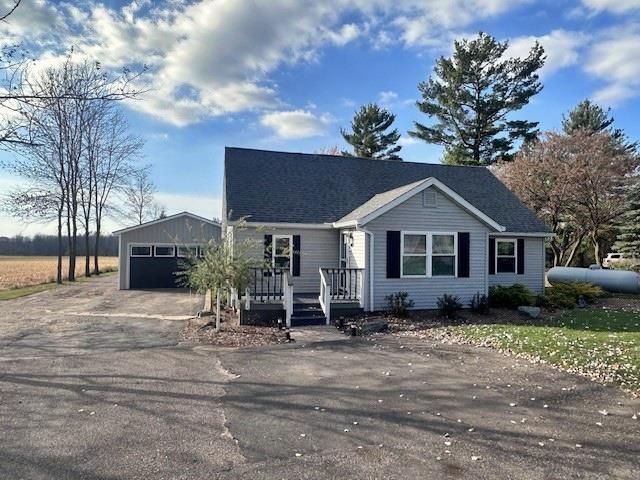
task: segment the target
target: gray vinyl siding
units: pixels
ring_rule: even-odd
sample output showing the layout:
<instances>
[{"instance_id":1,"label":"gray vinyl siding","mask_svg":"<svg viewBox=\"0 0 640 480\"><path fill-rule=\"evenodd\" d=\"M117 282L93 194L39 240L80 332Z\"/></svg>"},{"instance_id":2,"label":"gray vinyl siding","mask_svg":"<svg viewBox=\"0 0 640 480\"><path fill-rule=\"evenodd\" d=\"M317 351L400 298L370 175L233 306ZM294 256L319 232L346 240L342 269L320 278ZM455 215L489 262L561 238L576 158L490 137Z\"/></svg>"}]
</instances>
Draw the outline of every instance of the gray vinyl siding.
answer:
<instances>
[{"instance_id":1,"label":"gray vinyl siding","mask_svg":"<svg viewBox=\"0 0 640 480\"><path fill-rule=\"evenodd\" d=\"M498 273L488 276L490 286L500 285L507 286L516 283L524 284L536 293L544 293L544 267L545 263L544 258L544 238L527 238L524 239L525 265L524 274L504 273ZM515 235L508 238L519 238ZM498 238L507 238L505 237L495 237Z\"/></svg>"},{"instance_id":2,"label":"gray vinyl siding","mask_svg":"<svg viewBox=\"0 0 640 480\"><path fill-rule=\"evenodd\" d=\"M424 207L422 203L422 194L418 193L406 201L367 224L366 228L374 234L374 309L379 310L385 308L385 296L402 290L409 293L409 298L415 302L414 309L432 309L437 307L437 298L446 293L460 296L463 303L467 304L476 292L486 292L488 288L486 276L488 227L441 193L437 191L437 207ZM470 276L466 278L386 278L386 231L410 231L441 232L470 232Z\"/></svg>"},{"instance_id":3,"label":"gray vinyl siding","mask_svg":"<svg viewBox=\"0 0 640 480\"><path fill-rule=\"evenodd\" d=\"M320 287L319 267L339 267L339 231L332 229L281 228L265 227L258 229L254 227L239 229L234 230L234 242L240 243L247 239L254 239L255 257L262 259L264 255L263 243L265 234L276 235L300 235L300 276L293 277L294 287L294 293L319 293Z\"/></svg>"},{"instance_id":4,"label":"gray vinyl siding","mask_svg":"<svg viewBox=\"0 0 640 480\"><path fill-rule=\"evenodd\" d=\"M220 226L204 222L191 217L181 216L120 234L119 247L119 272L120 288L129 289L129 275L128 268L129 248L131 244L173 244L177 245L190 244L206 244L211 240L219 241L221 234Z\"/></svg>"}]
</instances>

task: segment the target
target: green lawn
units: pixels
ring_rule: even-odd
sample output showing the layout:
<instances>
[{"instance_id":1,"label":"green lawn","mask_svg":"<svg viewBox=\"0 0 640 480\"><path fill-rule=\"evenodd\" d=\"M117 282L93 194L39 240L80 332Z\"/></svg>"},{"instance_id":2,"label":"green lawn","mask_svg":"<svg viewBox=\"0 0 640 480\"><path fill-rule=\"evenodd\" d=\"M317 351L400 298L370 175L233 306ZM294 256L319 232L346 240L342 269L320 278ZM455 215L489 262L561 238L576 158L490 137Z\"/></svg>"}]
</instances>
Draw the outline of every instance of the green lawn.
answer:
<instances>
[{"instance_id":1,"label":"green lawn","mask_svg":"<svg viewBox=\"0 0 640 480\"><path fill-rule=\"evenodd\" d=\"M640 312L620 311L600 309L570 311L557 318L545 320L537 320L525 325L469 325L445 327L453 334L473 343L504 349L557 365L571 372L585 375L595 380L616 383L628 389L640 392Z\"/></svg>"}]
</instances>

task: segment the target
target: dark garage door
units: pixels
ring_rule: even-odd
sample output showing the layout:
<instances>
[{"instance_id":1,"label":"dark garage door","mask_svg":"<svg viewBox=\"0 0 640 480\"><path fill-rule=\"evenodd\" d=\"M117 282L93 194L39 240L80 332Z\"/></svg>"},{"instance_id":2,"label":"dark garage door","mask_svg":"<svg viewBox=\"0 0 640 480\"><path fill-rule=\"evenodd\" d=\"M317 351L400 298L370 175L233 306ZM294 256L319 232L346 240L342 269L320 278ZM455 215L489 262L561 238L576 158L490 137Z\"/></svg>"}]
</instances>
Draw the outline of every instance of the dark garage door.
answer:
<instances>
[{"instance_id":1,"label":"dark garage door","mask_svg":"<svg viewBox=\"0 0 640 480\"><path fill-rule=\"evenodd\" d=\"M130 257L130 288L136 288L140 289L145 288L172 288L181 287L178 283L178 277L174 274L179 270L178 261L183 259L179 259L175 257Z\"/></svg>"}]
</instances>

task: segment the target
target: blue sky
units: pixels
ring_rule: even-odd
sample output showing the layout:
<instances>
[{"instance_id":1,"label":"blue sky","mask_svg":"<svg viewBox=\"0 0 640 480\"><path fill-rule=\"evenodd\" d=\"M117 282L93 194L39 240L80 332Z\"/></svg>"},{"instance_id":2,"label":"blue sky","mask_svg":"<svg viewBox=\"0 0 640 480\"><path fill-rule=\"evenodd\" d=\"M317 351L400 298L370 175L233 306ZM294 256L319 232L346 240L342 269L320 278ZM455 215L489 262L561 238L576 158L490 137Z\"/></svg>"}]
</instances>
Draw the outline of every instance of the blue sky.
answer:
<instances>
[{"instance_id":1,"label":"blue sky","mask_svg":"<svg viewBox=\"0 0 640 480\"><path fill-rule=\"evenodd\" d=\"M2 28L4 43L19 41L30 46L42 65L55 64L72 46L76 54L98 59L109 69L148 64L147 83L153 88L145 97L124 106L133 130L146 139L145 162L152 164L159 199L171 213L187 209L204 216L220 216L224 145L307 152L334 145L346 148L338 130L348 125L355 109L364 102L377 101L397 115L396 126L403 135L401 156L408 161L439 162L442 149L407 138L414 121L429 121L416 109L417 83L429 77L436 58L450 54L454 39L474 36L480 29L511 43L510 55L523 56L537 38L545 48L549 59L542 73L544 90L516 117L539 121L543 130L558 129L563 114L587 96L612 109L617 125L635 139L640 139L640 126L637 120L640 92L640 0L531 1L527 0L350 0L216 0L151 2L147 0L106 2L26 0ZM49 226L21 224L6 217L0 217L0 235L51 230ZM21 181L0 170L0 190ZM109 225L114 229L121 224L114 219Z\"/></svg>"}]
</instances>

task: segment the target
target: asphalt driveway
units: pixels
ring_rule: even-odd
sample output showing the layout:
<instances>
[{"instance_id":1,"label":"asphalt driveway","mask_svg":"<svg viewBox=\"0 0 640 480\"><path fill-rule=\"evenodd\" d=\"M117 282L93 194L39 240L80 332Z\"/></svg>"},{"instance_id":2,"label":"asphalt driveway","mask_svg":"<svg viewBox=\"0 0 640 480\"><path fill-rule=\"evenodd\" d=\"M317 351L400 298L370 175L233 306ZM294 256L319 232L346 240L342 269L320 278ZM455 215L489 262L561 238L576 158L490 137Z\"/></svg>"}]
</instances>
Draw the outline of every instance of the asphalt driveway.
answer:
<instances>
[{"instance_id":1,"label":"asphalt driveway","mask_svg":"<svg viewBox=\"0 0 640 480\"><path fill-rule=\"evenodd\" d=\"M0 361L15 358L93 354L103 351L121 350L176 345L177 341L176 333L184 320L194 316L203 306L202 296L180 290L117 290L117 275L107 275L38 294L0 302Z\"/></svg>"},{"instance_id":2,"label":"asphalt driveway","mask_svg":"<svg viewBox=\"0 0 640 480\"><path fill-rule=\"evenodd\" d=\"M484 349L437 345L398 337L352 340L324 327L294 332L295 343L256 349L227 350L178 343L178 332L185 319L200 309L201 298L182 292L118 292L112 276L52 292L0 303L0 478L55 479L211 479L454 478L483 479L638 478L640 423L631 417L640 411L640 402L610 388Z\"/></svg>"}]
</instances>

